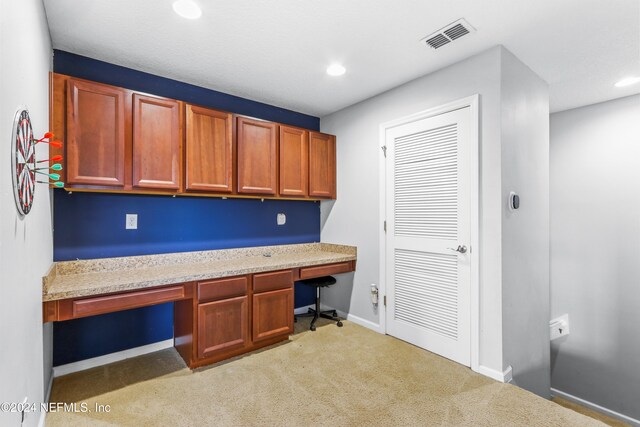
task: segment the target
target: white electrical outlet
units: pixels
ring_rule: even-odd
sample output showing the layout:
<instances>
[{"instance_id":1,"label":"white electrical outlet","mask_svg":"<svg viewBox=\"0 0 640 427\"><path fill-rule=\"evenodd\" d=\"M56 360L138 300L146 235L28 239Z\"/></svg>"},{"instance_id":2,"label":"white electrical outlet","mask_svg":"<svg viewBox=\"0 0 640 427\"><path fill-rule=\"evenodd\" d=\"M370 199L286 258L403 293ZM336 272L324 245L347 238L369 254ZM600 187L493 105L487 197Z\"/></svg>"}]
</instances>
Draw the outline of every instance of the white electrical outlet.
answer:
<instances>
[{"instance_id":1,"label":"white electrical outlet","mask_svg":"<svg viewBox=\"0 0 640 427\"><path fill-rule=\"evenodd\" d=\"M283 213L278 213L277 216L277 225L284 225L286 222L286 215Z\"/></svg>"},{"instance_id":2,"label":"white electrical outlet","mask_svg":"<svg viewBox=\"0 0 640 427\"><path fill-rule=\"evenodd\" d=\"M550 326L550 337L551 341L561 338L561 337L569 335L570 331L569 322L569 317L568 313L551 320L549 324Z\"/></svg>"},{"instance_id":3,"label":"white electrical outlet","mask_svg":"<svg viewBox=\"0 0 640 427\"><path fill-rule=\"evenodd\" d=\"M138 227L138 218L137 214L126 214L126 229L137 229Z\"/></svg>"}]
</instances>

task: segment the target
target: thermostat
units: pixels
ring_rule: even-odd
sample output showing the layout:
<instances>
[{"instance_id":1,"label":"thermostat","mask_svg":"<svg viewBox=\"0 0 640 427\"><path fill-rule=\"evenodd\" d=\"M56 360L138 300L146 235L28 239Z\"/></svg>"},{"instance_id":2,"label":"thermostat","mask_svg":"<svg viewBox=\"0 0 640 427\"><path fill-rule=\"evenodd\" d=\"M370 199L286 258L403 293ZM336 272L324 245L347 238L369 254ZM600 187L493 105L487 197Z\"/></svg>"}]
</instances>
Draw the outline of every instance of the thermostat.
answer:
<instances>
[{"instance_id":1,"label":"thermostat","mask_svg":"<svg viewBox=\"0 0 640 427\"><path fill-rule=\"evenodd\" d=\"M519 209L520 203L520 199L519 195L514 192L510 192L509 199L509 209L512 211Z\"/></svg>"}]
</instances>

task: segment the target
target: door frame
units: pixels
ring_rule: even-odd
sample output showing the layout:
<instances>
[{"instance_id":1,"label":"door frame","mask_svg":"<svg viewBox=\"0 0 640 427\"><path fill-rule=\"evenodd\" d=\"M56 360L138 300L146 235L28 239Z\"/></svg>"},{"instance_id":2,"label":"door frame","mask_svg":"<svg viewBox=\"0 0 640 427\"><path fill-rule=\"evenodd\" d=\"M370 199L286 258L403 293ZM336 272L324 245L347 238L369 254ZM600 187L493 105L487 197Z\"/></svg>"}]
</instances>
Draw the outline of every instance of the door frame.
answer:
<instances>
[{"instance_id":1,"label":"door frame","mask_svg":"<svg viewBox=\"0 0 640 427\"><path fill-rule=\"evenodd\" d=\"M480 209L480 174L479 104L480 94L473 95L387 122L381 124L379 130L380 147L385 147L387 131L396 127L463 108L470 108L471 119L470 130L471 139L470 156L471 173L470 177L471 187L470 203L471 217L471 237L469 254L470 258L470 332L471 370L479 372L480 336L480 255L479 237ZM378 313L379 317L379 332L387 334L386 319L386 307L383 302L387 292L386 275L387 271L386 246L386 231L384 225L386 218L386 184L387 170L385 153L383 148L379 156L380 178L380 198L379 213L381 220L379 235L379 283L379 291L380 301Z\"/></svg>"}]
</instances>

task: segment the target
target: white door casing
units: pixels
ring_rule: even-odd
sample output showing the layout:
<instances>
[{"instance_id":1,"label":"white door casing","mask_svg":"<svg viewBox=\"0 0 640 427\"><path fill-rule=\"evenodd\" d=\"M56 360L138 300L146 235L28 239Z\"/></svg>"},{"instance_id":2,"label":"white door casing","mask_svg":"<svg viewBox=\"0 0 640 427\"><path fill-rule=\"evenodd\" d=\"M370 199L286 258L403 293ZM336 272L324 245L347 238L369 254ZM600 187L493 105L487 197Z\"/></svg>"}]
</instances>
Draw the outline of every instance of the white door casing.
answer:
<instances>
[{"instance_id":1,"label":"white door casing","mask_svg":"<svg viewBox=\"0 0 640 427\"><path fill-rule=\"evenodd\" d=\"M456 102L383 125L381 130L386 148L383 212L387 222L383 245L382 292L387 297L386 318L381 318L381 325L390 334L477 370L478 357L478 172L477 95Z\"/></svg>"}]
</instances>

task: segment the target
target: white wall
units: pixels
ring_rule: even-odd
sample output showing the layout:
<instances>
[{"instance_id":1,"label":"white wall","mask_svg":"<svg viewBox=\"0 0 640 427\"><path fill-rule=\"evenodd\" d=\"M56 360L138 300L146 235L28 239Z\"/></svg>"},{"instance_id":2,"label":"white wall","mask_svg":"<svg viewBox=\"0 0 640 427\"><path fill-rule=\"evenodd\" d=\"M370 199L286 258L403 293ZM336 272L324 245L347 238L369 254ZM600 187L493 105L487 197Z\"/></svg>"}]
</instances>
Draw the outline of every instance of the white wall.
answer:
<instances>
[{"instance_id":1,"label":"white wall","mask_svg":"<svg viewBox=\"0 0 640 427\"><path fill-rule=\"evenodd\" d=\"M533 265L524 265L509 256L503 257L503 243L510 245L522 255L533 250L536 261L545 257L544 233L539 239L519 241L531 235L521 227L535 226L536 232L544 231L549 209L540 194L546 191L545 182L522 187L527 194L531 188L531 201L542 201L529 207L530 213L522 221L507 225L507 206L504 190L522 182L527 172L540 166L540 175L548 168L548 157L543 156L548 147L548 106L546 85L504 48L496 47L451 66L410 82L321 119L321 130L337 135L338 179L338 201L322 203L322 241L358 245L357 269L353 277L341 278L339 284L325 292L325 303L375 325L379 323L379 314L370 303L369 292L371 283L380 284L379 269L379 232L381 228L379 182L381 173L379 127L382 123L476 94L480 94L481 206L481 263L480 365L498 375L511 364L522 363L522 372L527 371L522 354L532 350L524 343L505 360L503 352L503 315L520 316L513 310L503 310L503 274L513 275L513 268L526 268L519 273L532 275L532 281L539 277ZM548 298L546 307L536 314L536 320L544 317L543 324L548 326ZM521 125L526 132L537 129L532 135L522 138L516 133ZM527 86L521 90L517 83L517 78L525 78ZM541 134L540 147L531 148L530 144ZM538 284L548 293L548 276ZM526 159L533 162L520 169L515 167ZM515 120L507 127L502 127L503 120ZM501 138L507 139L510 145L503 149ZM542 276L548 267L548 259L542 266ZM503 167L503 161L518 161ZM503 233L513 233L513 238L503 237ZM532 220L533 215L541 215L541 220ZM534 390L546 396L548 390ZM529 160L528 153L535 153L536 157ZM511 108L517 108L517 114L513 115ZM531 383L524 381L523 386L528 387ZM503 80L503 66L506 74Z\"/></svg>"},{"instance_id":2,"label":"white wall","mask_svg":"<svg viewBox=\"0 0 640 427\"><path fill-rule=\"evenodd\" d=\"M18 218L14 202L11 175L10 144L14 115L18 106L28 105L36 135L48 131L48 72L51 68L51 44L43 6L40 0L0 0L0 272L0 340L2 347L0 354L0 402L21 402L25 396L32 402L42 402L45 379L43 375L43 331L41 306L42 302L42 277L52 263L52 226L49 191L46 185L38 185L32 212L22 220ZM0 426L20 425L20 414L0 412ZM40 413L30 413L25 420L25 425L37 425ZM49 149L43 143L37 152L38 158L46 158Z\"/></svg>"},{"instance_id":3,"label":"white wall","mask_svg":"<svg viewBox=\"0 0 640 427\"><path fill-rule=\"evenodd\" d=\"M640 421L640 95L629 97L553 114L551 120L551 317L567 313L570 317L570 335L552 344L552 387L633 418Z\"/></svg>"},{"instance_id":4,"label":"white wall","mask_svg":"<svg viewBox=\"0 0 640 427\"><path fill-rule=\"evenodd\" d=\"M549 397L550 384L549 307L549 104L548 85L512 54L505 50L502 56L501 92L502 106L502 205L506 206L511 190L520 195L520 207L516 212L502 208L502 283L503 339L504 363L513 367L513 383L544 397Z\"/></svg>"}]
</instances>

